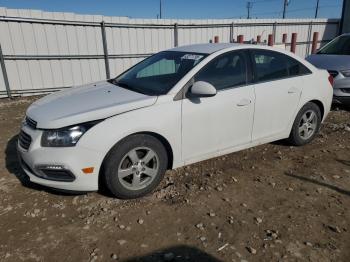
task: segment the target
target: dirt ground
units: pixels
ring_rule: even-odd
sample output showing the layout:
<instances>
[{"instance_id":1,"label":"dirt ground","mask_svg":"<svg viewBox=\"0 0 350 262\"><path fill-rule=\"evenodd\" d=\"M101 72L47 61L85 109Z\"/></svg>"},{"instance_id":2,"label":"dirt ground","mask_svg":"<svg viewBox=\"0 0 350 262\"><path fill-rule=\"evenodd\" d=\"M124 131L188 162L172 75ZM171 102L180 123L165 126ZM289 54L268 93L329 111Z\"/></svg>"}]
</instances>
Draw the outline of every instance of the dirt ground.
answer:
<instances>
[{"instance_id":1,"label":"dirt ground","mask_svg":"<svg viewBox=\"0 0 350 262\"><path fill-rule=\"evenodd\" d=\"M35 98L23 98L12 101L0 100L0 145L1 149L0 166L0 261L209 261L350 261L350 109L332 110L318 137L312 144L302 147L291 147L282 142L265 145L167 172L165 180L153 194L141 199L129 201L114 199L104 192L89 193L84 195L66 195L29 183L21 171L16 158L15 141L25 110Z\"/></svg>"}]
</instances>

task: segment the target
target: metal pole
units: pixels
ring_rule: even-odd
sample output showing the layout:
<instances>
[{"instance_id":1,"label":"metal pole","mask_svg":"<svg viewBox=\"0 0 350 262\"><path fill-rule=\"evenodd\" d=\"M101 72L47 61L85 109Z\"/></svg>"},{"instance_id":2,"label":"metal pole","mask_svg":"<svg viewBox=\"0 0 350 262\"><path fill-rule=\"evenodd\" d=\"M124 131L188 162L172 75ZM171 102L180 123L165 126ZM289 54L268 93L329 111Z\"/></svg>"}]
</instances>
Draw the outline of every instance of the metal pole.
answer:
<instances>
[{"instance_id":1,"label":"metal pole","mask_svg":"<svg viewBox=\"0 0 350 262\"><path fill-rule=\"evenodd\" d=\"M285 19L286 13L286 8L288 4L288 0L284 0L283 16L283 19Z\"/></svg>"},{"instance_id":2,"label":"metal pole","mask_svg":"<svg viewBox=\"0 0 350 262\"><path fill-rule=\"evenodd\" d=\"M9 82L7 73L4 59L2 51L1 44L0 45L0 62L2 70L3 77L7 93L8 97L8 98L12 98Z\"/></svg>"},{"instance_id":3,"label":"metal pole","mask_svg":"<svg viewBox=\"0 0 350 262\"><path fill-rule=\"evenodd\" d=\"M162 19L162 0L160 0L160 19Z\"/></svg>"},{"instance_id":4,"label":"metal pole","mask_svg":"<svg viewBox=\"0 0 350 262\"><path fill-rule=\"evenodd\" d=\"M319 4L319 0L317 0L316 8L315 13L315 20L318 16Z\"/></svg>"},{"instance_id":5,"label":"metal pole","mask_svg":"<svg viewBox=\"0 0 350 262\"><path fill-rule=\"evenodd\" d=\"M174 46L177 47L178 45L178 25L176 22L174 25Z\"/></svg>"},{"instance_id":6,"label":"metal pole","mask_svg":"<svg viewBox=\"0 0 350 262\"><path fill-rule=\"evenodd\" d=\"M338 33L339 35L347 32L350 32L350 24L349 20L350 14L350 0L343 0L342 15L340 22L340 24L338 29Z\"/></svg>"},{"instance_id":7,"label":"metal pole","mask_svg":"<svg viewBox=\"0 0 350 262\"><path fill-rule=\"evenodd\" d=\"M277 23L276 21L273 25L273 44L277 43L276 42L276 35L277 27Z\"/></svg>"},{"instance_id":8,"label":"metal pole","mask_svg":"<svg viewBox=\"0 0 350 262\"><path fill-rule=\"evenodd\" d=\"M308 32L307 41L307 45L306 54L305 54L306 56L310 54L310 49L311 39L313 24L312 20L309 25Z\"/></svg>"},{"instance_id":9,"label":"metal pole","mask_svg":"<svg viewBox=\"0 0 350 262\"><path fill-rule=\"evenodd\" d=\"M229 40L230 38L230 43L233 43L234 41L233 36L234 38L234 23L232 23L230 27L230 33Z\"/></svg>"},{"instance_id":10,"label":"metal pole","mask_svg":"<svg viewBox=\"0 0 350 262\"><path fill-rule=\"evenodd\" d=\"M110 79L110 73L109 60L108 49L106 35L105 26L105 22L103 21L102 20L101 25L102 39L103 43L104 57L105 62L106 78L109 79Z\"/></svg>"},{"instance_id":11,"label":"metal pole","mask_svg":"<svg viewBox=\"0 0 350 262\"><path fill-rule=\"evenodd\" d=\"M247 15L247 19L250 19L250 13L253 3L251 2L247 2L247 11L248 11Z\"/></svg>"}]
</instances>

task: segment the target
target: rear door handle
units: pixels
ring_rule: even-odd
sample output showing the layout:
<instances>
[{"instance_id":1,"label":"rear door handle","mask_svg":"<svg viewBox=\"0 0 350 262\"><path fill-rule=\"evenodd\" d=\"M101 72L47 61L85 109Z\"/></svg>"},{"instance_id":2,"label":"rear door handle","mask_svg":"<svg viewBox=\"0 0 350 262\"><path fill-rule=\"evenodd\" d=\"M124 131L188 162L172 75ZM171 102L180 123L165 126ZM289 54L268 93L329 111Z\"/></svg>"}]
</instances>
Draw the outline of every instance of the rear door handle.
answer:
<instances>
[{"instance_id":1,"label":"rear door handle","mask_svg":"<svg viewBox=\"0 0 350 262\"><path fill-rule=\"evenodd\" d=\"M300 93L299 92L299 90L297 88L293 87L288 90L288 94Z\"/></svg>"},{"instance_id":2,"label":"rear door handle","mask_svg":"<svg viewBox=\"0 0 350 262\"><path fill-rule=\"evenodd\" d=\"M243 98L245 99L242 99L239 103L238 101L237 106L246 106L250 104L251 102L251 100L249 99Z\"/></svg>"}]
</instances>

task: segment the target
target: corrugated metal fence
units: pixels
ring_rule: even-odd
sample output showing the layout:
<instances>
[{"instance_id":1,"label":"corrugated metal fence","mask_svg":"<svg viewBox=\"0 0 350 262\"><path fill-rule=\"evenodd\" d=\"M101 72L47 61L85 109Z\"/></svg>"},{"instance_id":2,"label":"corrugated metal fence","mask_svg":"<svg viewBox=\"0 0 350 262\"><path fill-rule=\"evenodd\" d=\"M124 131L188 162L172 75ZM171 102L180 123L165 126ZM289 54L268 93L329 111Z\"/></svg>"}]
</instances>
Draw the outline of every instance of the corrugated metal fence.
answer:
<instances>
[{"instance_id":1,"label":"corrugated metal fence","mask_svg":"<svg viewBox=\"0 0 350 262\"><path fill-rule=\"evenodd\" d=\"M12 95L19 95L43 93L112 77L117 75L139 61L156 52L176 46L214 41L214 37L218 36L220 42L232 42L239 35L244 35L245 40L256 39L257 35L261 35L262 41L267 41L268 34L273 34L276 44L281 42L283 33L288 33L287 46L290 45L292 32L298 34L296 54L304 57L310 53L311 37L314 32L319 32L321 45L329 41L338 34L339 20L319 19L244 19L234 20L230 19L218 20L131 19L124 17L110 17L91 15L81 15L70 13L46 12L34 10L21 10L0 8L0 44L2 49L5 68L0 72L0 97L8 97L4 75L6 69L9 87Z\"/></svg>"}]
</instances>

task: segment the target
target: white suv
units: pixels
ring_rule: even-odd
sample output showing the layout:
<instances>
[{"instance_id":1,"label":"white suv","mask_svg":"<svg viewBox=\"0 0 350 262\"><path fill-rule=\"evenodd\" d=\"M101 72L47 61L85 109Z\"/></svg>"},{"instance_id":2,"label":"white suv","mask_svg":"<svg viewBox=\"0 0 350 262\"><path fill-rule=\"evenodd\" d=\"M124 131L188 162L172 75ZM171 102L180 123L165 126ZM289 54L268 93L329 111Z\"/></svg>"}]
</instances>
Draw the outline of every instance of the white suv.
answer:
<instances>
[{"instance_id":1,"label":"white suv","mask_svg":"<svg viewBox=\"0 0 350 262\"><path fill-rule=\"evenodd\" d=\"M281 50L251 45L223 44L202 44L176 48L158 53L144 60L116 78L55 93L38 100L29 107L19 135L18 148L21 165L32 182L59 189L75 191L96 191L103 182L115 196L121 198L134 198L142 196L156 188L167 170L265 143L286 138L294 145L304 145L314 138L330 109L333 93L330 76L326 71L317 69L303 59Z\"/></svg>"}]
</instances>

